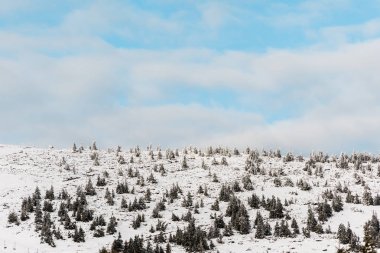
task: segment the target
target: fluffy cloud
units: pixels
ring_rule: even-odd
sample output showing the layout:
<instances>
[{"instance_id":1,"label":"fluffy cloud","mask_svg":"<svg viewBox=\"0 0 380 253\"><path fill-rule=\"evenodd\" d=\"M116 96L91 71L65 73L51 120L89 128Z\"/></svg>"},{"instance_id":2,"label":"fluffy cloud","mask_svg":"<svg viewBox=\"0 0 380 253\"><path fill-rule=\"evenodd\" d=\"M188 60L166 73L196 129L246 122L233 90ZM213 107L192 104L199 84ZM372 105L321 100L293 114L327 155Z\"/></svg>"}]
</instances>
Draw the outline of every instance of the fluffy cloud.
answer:
<instances>
[{"instance_id":1,"label":"fluffy cloud","mask_svg":"<svg viewBox=\"0 0 380 253\"><path fill-rule=\"evenodd\" d=\"M380 78L377 74L380 48L380 40L352 45L346 45L334 51L315 49L296 51L272 51L262 54L235 52L216 52L208 50L183 50L159 51L118 49L105 47L97 54L57 57L51 57L41 54L30 55L23 61L18 58L5 58L0 61L0 90L2 95L0 113L2 117L1 135L3 140L39 144L67 145L76 140L85 143L95 139L107 145L155 144L167 146L191 144L205 146L209 143L230 146L280 147L288 150L305 151L321 148L332 151L350 150L356 147L374 151L380 142L376 135L380 122L375 116L380 112L378 100ZM267 122L263 111L253 109L249 112L237 108L225 109L199 105L200 101L194 100L192 104L168 104L164 102L173 95L169 90L178 86L207 88L216 91L222 87L238 93L236 104L249 105L259 99L258 106L267 108L266 113L274 113L282 106L296 107L297 113L293 117ZM149 106L149 101L157 99L163 103ZM127 105L123 105L122 100L128 101Z\"/></svg>"},{"instance_id":2,"label":"fluffy cloud","mask_svg":"<svg viewBox=\"0 0 380 253\"><path fill-rule=\"evenodd\" d=\"M206 146L211 144L223 146L281 148L305 153L321 149L336 152L358 149L376 152L380 142L376 134L380 121L376 117L380 112L379 96L380 92L378 69L380 54L380 41L375 38L376 22L364 24L369 39L356 43L340 43L331 48L319 45L296 49L274 49L259 53L250 52L246 50L216 50L201 48L146 49L118 48L101 36L114 24L127 24L125 29L116 26L111 32L126 38L136 35L138 29L152 32L149 36L156 37L157 33L170 34L183 34L182 14L178 13L164 17L133 7L129 8L99 1L85 9L71 12L56 27L40 28L38 35L31 35L20 29L0 31L0 138L1 142L43 145L69 146L73 141L86 144L96 139L100 145L153 145L172 146L193 145ZM225 24L225 16L235 20L235 15L230 16L222 5L202 5L203 17L201 21L214 30ZM340 28L344 33L359 32L360 27ZM103 16L110 16L115 10L119 10L111 21ZM138 25L141 16L146 22ZM190 98L186 98L186 92L193 93Z\"/></svg>"}]
</instances>

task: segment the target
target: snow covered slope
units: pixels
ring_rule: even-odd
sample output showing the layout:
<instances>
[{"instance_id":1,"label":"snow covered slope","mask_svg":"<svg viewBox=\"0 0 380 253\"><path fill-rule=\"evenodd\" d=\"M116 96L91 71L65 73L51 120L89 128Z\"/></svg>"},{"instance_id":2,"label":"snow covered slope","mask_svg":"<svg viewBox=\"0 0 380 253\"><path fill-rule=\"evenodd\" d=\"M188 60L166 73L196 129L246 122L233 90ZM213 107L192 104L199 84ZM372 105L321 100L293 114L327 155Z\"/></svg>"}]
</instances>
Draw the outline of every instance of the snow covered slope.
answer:
<instances>
[{"instance_id":1,"label":"snow covered slope","mask_svg":"<svg viewBox=\"0 0 380 253\"><path fill-rule=\"evenodd\" d=\"M158 149L117 149L98 150L86 148L81 151L36 148L0 145L0 252L98 252L104 245L108 250L120 231L123 240L142 235L146 243L149 239L154 246L153 238L160 231L150 232L152 225L155 229L159 219L168 225L163 234L168 238L169 234L175 235L177 227L184 229L189 222L180 219L190 211L195 220L195 224L208 233L215 220L209 217L214 214L223 216L224 223L228 224L231 219L226 213L229 202L219 200L219 211L210 209L219 197L222 186L230 186L234 195L241 200L247 211L250 227L248 233L241 233L234 227L232 236L208 237L207 242L213 241L215 248L209 252L291 252L336 252L340 246L349 247L339 243L336 233L340 224L349 225L352 231L363 240L363 224L370 219L373 213L380 213L380 205L365 205L362 198L365 188L375 197L380 191L380 178L378 174L378 159L361 157L360 163L355 156L326 157L322 154L315 155L312 162L307 158L287 156L280 157L274 152L248 154L246 150L238 152L222 148L203 150L188 148L177 153L162 150L160 159ZM93 217L102 215L107 223L113 215L117 221L116 233L110 234L105 231L105 237L93 237L94 231L90 230L91 222L76 221L76 226L84 229L86 242L75 243L69 235L73 230L66 230L58 215L58 211L61 203L66 203L67 199L59 199L59 194L64 189L71 195L71 202L75 201L79 186L84 192L90 178L97 195L86 195L87 204L86 208L93 211ZM54 190L53 211L50 216L55 228L60 230L64 240L58 240L53 236L55 247L41 242L40 230L36 231L35 212L28 212L29 219L19 221L19 225L8 222L8 215L14 211L20 220L23 198L32 197L37 185L41 192L41 206L44 202L45 192L53 186ZM309 239L301 231L307 226L308 208L310 207L318 220L317 203L323 203L325 190L331 190L335 196L340 196L344 203L342 212L333 211L331 216L325 221L318 221L325 232L320 234L311 231ZM284 218L270 218L270 212L262 204L256 209L248 205L248 199L254 193L261 199L279 198L283 206ZM275 223L286 219L290 227L293 217L298 223L300 234L281 236L275 236ZM256 238L257 228L254 223L258 211L272 228L271 234L262 239ZM129 211L121 206L123 197L128 203L140 198L145 198L146 209L137 211ZM170 203L170 197L165 193L172 188L177 183L181 190L179 198ZM164 199L165 209L160 211L161 218L153 218L152 215L157 203ZM138 214L145 214L145 221L135 230L131 225ZM353 195L358 194L360 203L346 203L347 188ZM107 189L111 192L115 190L114 205L109 205L105 197ZM129 193L116 193L117 184L128 183ZM186 252L185 247L170 242L172 252ZM186 207L183 202L189 192L193 203ZM251 180L253 189L245 189L243 181ZM106 181L106 186L96 186L98 177ZM301 180L312 188L309 190L303 189ZM171 220L173 213L180 218L179 222ZM146 200L148 188L151 193L151 201ZM208 192L207 196L199 190L200 186ZM72 222L76 219L68 208ZM326 198L328 203L332 206L332 198ZM167 243L161 243L164 250ZM237 183L241 191L235 188ZM223 235L224 227L219 231ZM333 233L324 233L329 229Z\"/></svg>"}]
</instances>

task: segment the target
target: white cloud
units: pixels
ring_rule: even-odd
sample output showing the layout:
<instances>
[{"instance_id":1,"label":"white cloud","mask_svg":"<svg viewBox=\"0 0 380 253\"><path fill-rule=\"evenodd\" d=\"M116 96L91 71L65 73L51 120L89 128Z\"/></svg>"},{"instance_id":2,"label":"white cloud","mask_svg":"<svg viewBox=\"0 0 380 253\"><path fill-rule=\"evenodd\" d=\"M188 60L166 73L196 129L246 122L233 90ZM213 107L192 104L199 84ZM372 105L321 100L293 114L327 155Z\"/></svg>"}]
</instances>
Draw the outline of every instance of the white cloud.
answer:
<instances>
[{"instance_id":1,"label":"white cloud","mask_svg":"<svg viewBox=\"0 0 380 253\"><path fill-rule=\"evenodd\" d=\"M270 8L277 11L270 12L274 15L266 16L261 16L260 19L264 20L268 23L280 28L291 27L310 27L314 23L321 20L326 19L327 16L335 11L339 10L341 11L346 9L351 6L352 0L335 0L337 1L321 0L317 1L311 0L303 1L296 4L290 2L272 3Z\"/></svg>"},{"instance_id":2,"label":"white cloud","mask_svg":"<svg viewBox=\"0 0 380 253\"><path fill-rule=\"evenodd\" d=\"M309 35L310 37L317 38L321 41L324 41L324 44L340 45L354 41L361 41L380 37L380 19L373 19L360 24L350 25L325 27L315 32L310 32Z\"/></svg>"},{"instance_id":3,"label":"white cloud","mask_svg":"<svg viewBox=\"0 0 380 253\"><path fill-rule=\"evenodd\" d=\"M297 150L326 149L330 151L351 150L355 145L375 151L380 142L376 135L379 123L376 117L379 113L380 79L378 72L380 53L380 40L370 40L354 44L339 44L333 49L313 47L299 50L271 50L261 54L233 51L217 51L201 49L149 50L115 48L91 33L71 34L63 28L71 23L70 18L79 19L98 15L98 10L91 10L89 14L79 14L68 18L58 30L49 30L46 34L36 37L8 31L0 31L0 116L2 120L0 127L0 139L7 142L20 142L40 144L68 145L73 141L86 142L96 139L105 145L133 145L140 144L183 145L187 144L204 145L211 143L233 146L279 147ZM226 109L198 105L196 98L193 104L170 104L171 89L177 87L207 89L213 91L222 88L237 94L236 102L252 110ZM298 112L290 118L266 122L264 113L275 114L285 106ZM78 28L78 32L101 27L109 21L100 19L100 23L90 24ZM365 34L372 35L376 30L371 22ZM162 101L157 105L148 105L150 101ZM157 26L169 29L164 23ZM55 56L56 52L63 54ZM128 106L123 105L126 100Z\"/></svg>"},{"instance_id":4,"label":"white cloud","mask_svg":"<svg viewBox=\"0 0 380 253\"><path fill-rule=\"evenodd\" d=\"M243 11L233 5L227 5L226 3L218 2L205 2L207 3L200 4L198 8L201 14L201 24L215 31L219 30L222 26L226 25L230 25L233 23L240 22L240 18L238 15L242 13Z\"/></svg>"},{"instance_id":5,"label":"white cloud","mask_svg":"<svg viewBox=\"0 0 380 253\"><path fill-rule=\"evenodd\" d=\"M380 112L379 108L373 109L368 113L364 110L359 113L355 113L348 115L331 114L328 105L318 113L312 111L307 113L307 115L297 118L279 121L272 124L255 125L242 131L229 135L219 136L213 140L207 140L213 144L233 143L239 147L250 146L260 149L278 148L289 151L306 154L312 151L321 151L337 153L341 152L366 151L372 152L378 154L380 151L379 145L380 139L377 132L380 127L380 120L375 116Z\"/></svg>"},{"instance_id":6,"label":"white cloud","mask_svg":"<svg viewBox=\"0 0 380 253\"><path fill-rule=\"evenodd\" d=\"M162 17L158 14L154 12L141 9L127 2L122 3L115 1L96 1L86 8L78 9L71 12L66 16L59 29L66 34L79 35L88 35L92 36L96 35L105 36L117 36L123 39L131 41L140 40L140 43L144 43L144 40L151 40L162 34L178 34L182 29L181 24L174 13L172 17Z\"/></svg>"}]
</instances>

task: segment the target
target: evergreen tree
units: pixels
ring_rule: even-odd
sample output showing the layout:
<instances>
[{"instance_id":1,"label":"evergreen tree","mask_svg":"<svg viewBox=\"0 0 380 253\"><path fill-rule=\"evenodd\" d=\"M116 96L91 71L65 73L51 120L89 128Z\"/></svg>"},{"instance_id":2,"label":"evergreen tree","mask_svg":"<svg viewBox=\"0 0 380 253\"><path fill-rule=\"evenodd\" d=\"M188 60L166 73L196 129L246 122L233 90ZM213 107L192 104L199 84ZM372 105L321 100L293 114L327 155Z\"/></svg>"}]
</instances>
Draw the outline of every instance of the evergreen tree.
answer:
<instances>
[{"instance_id":1,"label":"evergreen tree","mask_svg":"<svg viewBox=\"0 0 380 253\"><path fill-rule=\"evenodd\" d=\"M21 208L21 213L20 217L21 221L25 221L25 220L29 219L28 210L28 204L27 199L23 199L22 205Z\"/></svg>"},{"instance_id":2,"label":"evergreen tree","mask_svg":"<svg viewBox=\"0 0 380 253\"><path fill-rule=\"evenodd\" d=\"M230 221L225 227L223 234L223 236L227 236L228 237L233 235L234 234L232 229L232 225Z\"/></svg>"},{"instance_id":3,"label":"evergreen tree","mask_svg":"<svg viewBox=\"0 0 380 253\"><path fill-rule=\"evenodd\" d=\"M219 211L219 201L217 198L214 203L214 204L211 205L211 210L218 211Z\"/></svg>"},{"instance_id":4,"label":"evergreen tree","mask_svg":"<svg viewBox=\"0 0 380 253\"><path fill-rule=\"evenodd\" d=\"M343 205L342 198L340 196L336 195L334 195L334 197L332 201L332 208L335 212L339 212L343 210Z\"/></svg>"},{"instance_id":5,"label":"evergreen tree","mask_svg":"<svg viewBox=\"0 0 380 253\"><path fill-rule=\"evenodd\" d=\"M288 222L287 222L284 220L281 221L280 230L280 237L290 237L291 235L291 231L289 229Z\"/></svg>"},{"instance_id":6,"label":"evergreen tree","mask_svg":"<svg viewBox=\"0 0 380 253\"><path fill-rule=\"evenodd\" d=\"M257 212L256 218L254 222L256 229L255 238L259 239L263 239L265 236L265 229L263 219L260 212Z\"/></svg>"},{"instance_id":7,"label":"evergreen tree","mask_svg":"<svg viewBox=\"0 0 380 253\"><path fill-rule=\"evenodd\" d=\"M121 238L121 235L119 231L118 238L113 241L111 249L111 253L118 253L122 252L124 248L123 241Z\"/></svg>"},{"instance_id":8,"label":"evergreen tree","mask_svg":"<svg viewBox=\"0 0 380 253\"><path fill-rule=\"evenodd\" d=\"M34 221L36 225L36 229L39 230L41 228L42 222L43 221L42 218L43 215L40 204L38 201L35 209L35 219Z\"/></svg>"},{"instance_id":9,"label":"evergreen tree","mask_svg":"<svg viewBox=\"0 0 380 253\"><path fill-rule=\"evenodd\" d=\"M33 198L35 200L40 200L41 198L41 194L38 186L36 186L35 193L34 191Z\"/></svg>"},{"instance_id":10,"label":"evergreen tree","mask_svg":"<svg viewBox=\"0 0 380 253\"><path fill-rule=\"evenodd\" d=\"M47 190L45 195L45 199L52 200L56 199L55 198L54 193L54 189L52 185L50 189L51 190Z\"/></svg>"},{"instance_id":11,"label":"evergreen tree","mask_svg":"<svg viewBox=\"0 0 380 253\"><path fill-rule=\"evenodd\" d=\"M364 244L363 249L363 253L375 253L377 252L376 247L376 242L374 236L373 238L374 231L373 227L367 224L364 227L364 236L363 240Z\"/></svg>"},{"instance_id":12,"label":"evergreen tree","mask_svg":"<svg viewBox=\"0 0 380 253\"><path fill-rule=\"evenodd\" d=\"M99 150L97 148L96 141L94 141L92 145L91 151L92 150Z\"/></svg>"},{"instance_id":13,"label":"evergreen tree","mask_svg":"<svg viewBox=\"0 0 380 253\"><path fill-rule=\"evenodd\" d=\"M186 198L184 197L182 204L183 207L191 207L193 204L192 196L190 192L188 192Z\"/></svg>"},{"instance_id":14,"label":"evergreen tree","mask_svg":"<svg viewBox=\"0 0 380 253\"><path fill-rule=\"evenodd\" d=\"M81 242L85 242L85 234L84 230L80 227L78 231L78 229L77 226L74 231L73 240L73 241L78 243Z\"/></svg>"},{"instance_id":15,"label":"evergreen tree","mask_svg":"<svg viewBox=\"0 0 380 253\"><path fill-rule=\"evenodd\" d=\"M279 224L276 220L276 223L274 229L274 235L275 237L279 237L280 235L280 229L281 229Z\"/></svg>"},{"instance_id":16,"label":"evergreen tree","mask_svg":"<svg viewBox=\"0 0 380 253\"><path fill-rule=\"evenodd\" d=\"M370 192L366 190L365 190L363 194L363 204L366 205L373 205L373 200L371 192Z\"/></svg>"},{"instance_id":17,"label":"evergreen tree","mask_svg":"<svg viewBox=\"0 0 380 253\"><path fill-rule=\"evenodd\" d=\"M171 253L172 251L170 243L169 242L166 244L166 248L165 253Z\"/></svg>"},{"instance_id":18,"label":"evergreen tree","mask_svg":"<svg viewBox=\"0 0 380 253\"><path fill-rule=\"evenodd\" d=\"M249 206L255 209L258 209L260 205L260 200L258 196L254 193L253 192L252 197L248 197L248 202Z\"/></svg>"},{"instance_id":19,"label":"evergreen tree","mask_svg":"<svg viewBox=\"0 0 380 253\"><path fill-rule=\"evenodd\" d=\"M12 223L16 223L14 224L19 225L19 220L17 215L16 212L11 212L10 214L9 212L8 218L8 222L12 224Z\"/></svg>"},{"instance_id":20,"label":"evergreen tree","mask_svg":"<svg viewBox=\"0 0 380 253\"><path fill-rule=\"evenodd\" d=\"M117 231L116 228L117 224L116 219L113 215L110 219L109 223L108 224L106 232L109 234L113 234Z\"/></svg>"},{"instance_id":21,"label":"evergreen tree","mask_svg":"<svg viewBox=\"0 0 380 253\"><path fill-rule=\"evenodd\" d=\"M293 218L292 220L291 227L293 230L293 234L296 235L300 234L299 227L296 220Z\"/></svg>"},{"instance_id":22,"label":"evergreen tree","mask_svg":"<svg viewBox=\"0 0 380 253\"><path fill-rule=\"evenodd\" d=\"M90 195L91 196L96 195L95 187L94 189L92 182L90 177L88 181L88 182L85 188L85 193L86 195Z\"/></svg>"},{"instance_id":23,"label":"evergreen tree","mask_svg":"<svg viewBox=\"0 0 380 253\"><path fill-rule=\"evenodd\" d=\"M187 169L188 168L187 159L185 155L182 161L182 169Z\"/></svg>"},{"instance_id":24,"label":"evergreen tree","mask_svg":"<svg viewBox=\"0 0 380 253\"><path fill-rule=\"evenodd\" d=\"M318 215L318 220L321 221L327 221L328 218L332 216L332 209L330 205L328 203L326 199L325 199L324 203L318 203L317 211Z\"/></svg>"},{"instance_id":25,"label":"evergreen tree","mask_svg":"<svg viewBox=\"0 0 380 253\"><path fill-rule=\"evenodd\" d=\"M52 221L51 221L49 212L48 214L46 211L43 218L43 222L40 235L41 239L41 242L46 243L51 246L54 247L56 246L55 243L53 239L53 234L51 230Z\"/></svg>"},{"instance_id":26,"label":"evergreen tree","mask_svg":"<svg viewBox=\"0 0 380 253\"><path fill-rule=\"evenodd\" d=\"M317 224L317 220L315 218L314 213L309 205L308 210L308 215L306 225L308 230L312 232L315 232L316 230Z\"/></svg>"},{"instance_id":27,"label":"evergreen tree","mask_svg":"<svg viewBox=\"0 0 380 253\"><path fill-rule=\"evenodd\" d=\"M247 175L243 177L242 181L243 185L243 188L250 191L251 190L253 190L253 185L249 174L247 174Z\"/></svg>"},{"instance_id":28,"label":"evergreen tree","mask_svg":"<svg viewBox=\"0 0 380 253\"><path fill-rule=\"evenodd\" d=\"M338 228L337 235L337 237L340 243L345 244L347 244L348 243L346 233L346 226L345 228L344 224L340 224Z\"/></svg>"}]
</instances>

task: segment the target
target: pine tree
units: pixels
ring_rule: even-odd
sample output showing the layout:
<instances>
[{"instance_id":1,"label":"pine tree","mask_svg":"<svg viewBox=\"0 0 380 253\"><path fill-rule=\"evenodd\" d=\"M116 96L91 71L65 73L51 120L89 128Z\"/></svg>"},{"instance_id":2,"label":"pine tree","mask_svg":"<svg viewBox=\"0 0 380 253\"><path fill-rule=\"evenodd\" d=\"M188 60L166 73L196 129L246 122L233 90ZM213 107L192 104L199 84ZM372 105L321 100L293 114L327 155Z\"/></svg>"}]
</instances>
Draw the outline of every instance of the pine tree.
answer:
<instances>
[{"instance_id":1,"label":"pine tree","mask_svg":"<svg viewBox=\"0 0 380 253\"><path fill-rule=\"evenodd\" d=\"M243 188L250 191L251 190L253 190L253 185L249 174L247 174L247 175L243 177L242 181L243 185Z\"/></svg>"},{"instance_id":2,"label":"pine tree","mask_svg":"<svg viewBox=\"0 0 380 253\"><path fill-rule=\"evenodd\" d=\"M96 195L95 187L94 189L92 182L90 177L88 181L88 182L85 188L85 193L86 195L90 195L91 196Z\"/></svg>"},{"instance_id":3,"label":"pine tree","mask_svg":"<svg viewBox=\"0 0 380 253\"><path fill-rule=\"evenodd\" d=\"M239 230L241 234L248 234L250 231L251 226L250 225L249 218L248 214L244 214L240 213L239 222Z\"/></svg>"},{"instance_id":4,"label":"pine tree","mask_svg":"<svg viewBox=\"0 0 380 253\"><path fill-rule=\"evenodd\" d=\"M52 221L51 221L49 212L48 214L46 211L43 218L43 223L42 225L40 237L41 237L41 242L46 243L51 246L54 247L56 246L53 239L53 234L51 230Z\"/></svg>"},{"instance_id":5,"label":"pine tree","mask_svg":"<svg viewBox=\"0 0 380 253\"><path fill-rule=\"evenodd\" d=\"M237 197L233 195L230 199L229 203L226 210L226 216L230 216L231 218L231 222L233 227L239 231L240 233L245 234L249 232L250 228L249 220L249 216L247 211L244 205Z\"/></svg>"},{"instance_id":6,"label":"pine tree","mask_svg":"<svg viewBox=\"0 0 380 253\"><path fill-rule=\"evenodd\" d=\"M326 199L325 199L324 203L318 203L317 211L318 215L318 220L321 221L327 221L328 218L332 216L332 209L330 205L328 203Z\"/></svg>"},{"instance_id":7,"label":"pine tree","mask_svg":"<svg viewBox=\"0 0 380 253\"><path fill-rule=\"evenodd\" d=\"M190 192L188 192L187 195L187 197L183 199L182 206L185 207L191 207L193 204L192 196Z\"/></svg>"},{"instance_id":8,"label":"pine tree","mask_svg":"<svg viewBox=\"0 0 380 253\"><path fill-rule=\"evenodd\" d=\"M310 206L309 205L308 212L307 222L306 225L308 230L312 232L315 232L316 231L317 221L315 218L314 214Z\"/></svg>"},{"instance_id":9,"label":"pine tree","mask_svg":"<svg viewBox=\"0 0 380 253\"><path fill-rule=\"evenodd\" d=\"M380 224L376 214L374 213L373 213L370 221L370 225L372 226L375 233L379 233L380 231Z\"/></svg>"},{"instance_id":10,"label":"pine tree","mask_svg":"<svg viewBox=\"0 0 380 253\"><path fill-rule=\"evenodd\" d=\"M348 223L345 235L345 240L344 240L347 244L351 242L353 235L353 233L350 227L350 224Z\"/></svg>"},{"instance_id":11,"label":"pine tree","mask_svg":"<svg viewBox=\"0 0 380 253\"><path fill-rule=\"evenodd\" d=\"M85 242L85 233L83 229L81 228L83 227L80 227L78 233L79 242Z\"/></svg>"},{"instance_id":12,"label":"pine tree","mask_svg":"<svg viewBox=\"0 0 380 253\"><path fill-rule=\"evenodd\" d=\"M280 230L280 237L290 237L291 235L291 231L289 229L288 223L284 220L281 221Z\"/></svg>"},{"instance_id":13,"label":"pine tree","mask_svg":"<svg viewBox=\"0 0 380 253\"><path fill-rule=\"evenodd\" d=\"M52 185L50 189L51 190L47 190L45 195L45 199L52 200L56 199L55 198L54 193L54 189Z\"/></svg>"},{"instance_id":14,"label":"pine tree","mask_svg":"<svg viewBox=\"0 0 380 253\"><path fill-rule=\"evenodd\" d=\"M96 154L94 158L93 165L95 166L99 166L100 165L99 160L99 156Z\"/></svg>"},{"instance_id":15,"label":"pine tree","mask_svg":"<svg viewBox=\"0 0 380 253\"><path fill-rule=\"evenodd\" d=\"M33 198L35 200L40 200L41 198L41 194L38 186L36 186L35 193L34 191Z\"/></svg>"},{"instance_id":16,"label":"pine tree","mask_svg":"<svg viewBox=\"0 0 380 253\"><path fill-rule=\"evenodd\" d=\"M225 229L223 233L223 236L227 236L228 237L233 235L234 234L232 229L232 225L230 221L225 227Z\"/></svg>"},{"instance_id":17,"label":"pine tree","mask_svg":"<svg viewBox=\"0 0 380 253\"><path fill-rule=\"evenodd\" d=\"M23 199L22 205L21 208L21 213L20 217L21 221L25 221L25 220L29 219L28 210L28 204L27 199Z\"/></svg>"},{"instance_id":18,"label":"pine tree","mask_svg":"<svg viewBox=\"0 0 380 253\"><path fill-rule=\"evenodd\" d=\"M269 236L272 235L271 230L272 230L270 225L268 221L266 221L264 225L264 234L265 236Z\"/></svg>"},{"instance_id":19,"label":"pine tree","mask_svg":"<svg viewBox=\"0 0 380 253\"><path fill-rule=\"evenodd\" d=\"M73 241L78 243L81 242L85 242L85 234L84 230L80 227L78 231L78 229L77 226L74 231L73 240Z\"/></svg>"},{"instance_id":20,"label":"pine tree","mask_svg":"<svg viewBox=\"0 0 380 253\"><path fill-rule=\"evenodd\" d=\"M188 168L187 159L185 155L182 161L182 169L187 169Z\"/></svg>"},{"instance_id":21,"label":"pine tree","mask_svg":"<svg viewBox=\"0 0 380 253\"><path fill-rule=\"evenodd\" d=\"M255 238L259 239L263 239L265 236L265 231L263 219L260 212L257 212L256 218L254 222L256 229Z\"/></svg>"},{"instance_id":22,"label":"pine tree","mask_svg":"<svg viewBox=\"0 0 380 253\"><path fill-rule=\"evenodd\" d=\"M366 190L365 190L363 194L363 204L366 205L373 205L373 200L371 192L370 192Z\"/></svg>"},{"instance_id":23,"label":"pine tree","mask_svg":"<svg viewBox=\"0 0 380 253\"><path fill-rule=\"evenodd\" d=\"M97 148L96 141L94 141L92 145L92 149L91 147L92 150L97 150Z\"/></svg>"},{"instance_id":24,"label":"pine tree","mask_svg":"<svg viewBox=\"0 0 380 253\"><path fill-rule=\"evenodd\" d=\"M151 192L149 188L148 188L145 193L145 200L146 202L150 202L151 200Z\"/></svg>"},{"instance_id":25,"label":"pine tree","mask_svg":"<svg viewBox=\"0 0 380 253\"><path fill-rule=\"evenodd\" d=\"M228 163L226 158L224 157L222 157L221 160L221 165L228 166Z\"/></svg>"},{"instance_id":26,"label":"pine tree","mask_svg":"<svg viewBox=\"0 0 380 253\"><path fill-rule=\"evenodd\" d=\"M292 220L291 227L293 230L293 234L296 235L300 234L299 227L296 220L293 218Z\"/></svg>"},{"instance_id":27,"label":"pine tree","mask_svg":"<svg viewBox=\"0 0 380 253\"><path fill-rule=\"evenodd\" d=\"M218 211L219 211L219 201L217 198L214 203L214 204L211 205L211 210Z\"/></svg>"},{"instance_id":28,"label":"pine tree","mask_svg":"<svg viewBox=\"0 0 380 253\"><path fill-rule=\"evenodd\" d=\"M258 196L254 193L253 192L252 197L248 197L248 202L249 206L255 209L258 209L260 204L260 200Z\"/></svg>"},{"instance_id":29,"label":"pine tree","mask_svg":"<svg viewBox=\"0 0 380 253\"><path fill-rule=\"evenodd\" d=\"M41 228L42 222L43 221L42 218L43 215L40 204L38 201L35 209L35 219L34 221L36 225L36 228L37 230Z\"/></svg>"},{"instance_id":30,"label":"pine tree","mask_svg":"<svg viewBox=\"0 0 380 253\"><path fill-rule=\"evenodd\" d=\"M64 218L64 228L67 229L72 230L70 229L75 229L76 225L73 223L71 221L70 217L66 211Z\"/></svg>"},{"instance_id":31,"label":"pine tree","mask_svg":"<svg viewBox=\"0 0 380 253\"><path fill-rule=\"evenodd\" d=\"M8 222L12 224L12 223L16 223L14 224L19 225L19 220L17 215L16 212L11 212L10 214L9 212L8 218Z\"/></svg>"},{"instance_id":32,"label":"pine tree","mask_svg":"<svg viewBox=\"0 0 380 253\"><path fill-rule=\"evenodd\" d=\"M99 253L109 253L105 247L102 247L99 251Z\"/></svg>"},{"instance_id":33,"label":"pine tree","mask_svg":"<svg viewBox=\"0 0 380 253\"><path fill-rule=\"evenodd\" d=\"M276 223L274 229L274 235L275 237L279 237L280 235L280 229L281 229L279 224L276 220Z\"/></svg>"},{"instance_id":34,"label":"pine tree","mask_svg":"<svg viewBox=\"0 0 380 253\"><path fill-rule=\"evenodd\" d=\"M307 227L305 228L306 227L302 228L302 232L303 234L306 238L310 238L310 231Z\"/></svg>"},{"instance_id":35,"label":"pine tree","mask_svg":"<svg viewBox=\"0 0 380 253\"><path fill-rule=\"evenodd\" d=\"M116 219L113 215L110 219L109 223L108 224L106 232L109 234L113 234L117 231L116 228L117 224Z\"/></svg>"},{"instance_id":36,"label":"pine tree","mask_svg":"<svg viewBox=\"0 0 380 253\"><path fill-rule=\"evenodd\" d=\"M113 241L111 249L111 253L118 253L122 252L124 247L123 246L123 240L121 239L121 235L119 231L118 238Z\"/></svg>"},{"instance_id":37,"label":"pine tree","mask_svg":"<svg viewBox=\"0 0 380 253\"><path fill-rule=\"evenodd\" d=\"M345 228L344 224L340 224L338 228L337 235L337 237L340 243L345 244L347 244L348 243L346 233L346 226Z\"/></svg>"},{"instance_id":38,"label":"pine tree","mask_svg":"<svg viewBox=\"0 0 380 253\"><path fill-rule=\"evenodd\" d=\"M343 205L342 198L340 196L336 195L334 195L334 197L332 201L332 208L335 212L339 212L343 210Z\"/></svg>"},{"instance_id":39,"label":"pine tree","mask_svg":"<svg viewBox=\"0 0 380 253\"><path fill-rule=\"evenodd\" d=\"M375 238L373 237L374 231L373 227L367 224L364 227L364 237L363 242L364 240L364 245L362 251L364 253L376 253L377 251L375 246L376 246Z\"/></svg>"},{"instance_id":40,"label":"pine tree","mask_svg":"<svg viewBox=\"0 0 380 253\"><path fill-rule=\"evenodd\" d=\"M166 248L165 253L171 253L172 251L170 243L169 242L166 244Z\"/></svg>"},{"instance_id":41,"label":"pine tree","mask_svg":"<svg viewBox=\"0 0 380 253\"><path fill-rule=\"evenodd\" d=\"M283 210L283 206L280 199L278 197L277 199L275 209L275 217L278 218L282 218L284 217Z\"/></svg>"}]
</instances>

